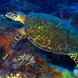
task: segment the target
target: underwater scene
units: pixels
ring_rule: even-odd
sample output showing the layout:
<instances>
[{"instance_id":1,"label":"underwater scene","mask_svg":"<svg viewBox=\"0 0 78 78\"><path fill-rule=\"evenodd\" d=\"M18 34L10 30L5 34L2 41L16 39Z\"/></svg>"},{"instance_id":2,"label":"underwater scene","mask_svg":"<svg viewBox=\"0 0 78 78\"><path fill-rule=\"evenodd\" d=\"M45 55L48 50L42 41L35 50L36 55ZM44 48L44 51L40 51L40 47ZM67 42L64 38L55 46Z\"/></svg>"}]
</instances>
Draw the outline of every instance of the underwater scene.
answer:
<instances>
[{"instance_id":1,"label":"underwater scene","mask_svg":"<svg viewBox=\"0 0 78 78\"><path fill-rule=\"evenodd\" d=\"M0 0L0 78L78 78L78 0Z\"/></svg>"}]
</instances>

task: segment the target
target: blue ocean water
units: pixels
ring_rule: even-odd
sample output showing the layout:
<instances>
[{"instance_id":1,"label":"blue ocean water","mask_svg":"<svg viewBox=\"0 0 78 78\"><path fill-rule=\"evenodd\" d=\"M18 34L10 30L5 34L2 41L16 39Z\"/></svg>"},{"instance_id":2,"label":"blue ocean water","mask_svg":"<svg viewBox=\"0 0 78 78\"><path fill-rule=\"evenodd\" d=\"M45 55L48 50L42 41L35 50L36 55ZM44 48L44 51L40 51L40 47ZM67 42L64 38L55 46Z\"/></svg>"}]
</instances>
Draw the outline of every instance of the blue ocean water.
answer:
<instances>
[{"instance_id":1,"label":"blue ocean water","mask_svg":"<svg viewBox=\"0 0 78 78\"><path fill-rule=\"evenodd\" d=\"M16 72L14 71L16 70L12 68L12 66L13 62L12 64L14 57L13 59L12 55L8 56L5 60L2 60L4 56L8 53L9 49L6 53L6 48L7 44L4 44L7 42L5 42L6 37L9 33L13 33L15 36L15 30L23 27L23 24L20 23L12 20L8 18L4 15L7 15L5 14L11 11L21 12L27 15L30 13L43 13L48 14L52 16L53 14L56 17L60 18L62 20L67 22L71 24L72 26L76 31L78 34L78 0L1 0L0 3L0 32L1 36L0 40L0 63L3 63L0 65L1 70L5 70L5 72L8 71L12 73L13 73L12 71ZM55 66L61 71L65 70L65 69L71 72L71 73L77 76L78 77L78 68L77 70L76 64L68 55L64 55L54 54L43 50L38 47L37 47L33 45L25 38L24 39L18 42L15 46L16 55L15 55L16 57L20 55L22 53L20 52L21 50L24 55L24 51L22 50L26 50L25 54L27 52L28 52L32 51L31 47L32 48L44 59L45 59L49 66L50 65ZM76 66L77 73L77 74L74 74L74 72L73 72L75 68ZM6 62L6 59L7 61L10 56L11 60L10 62ZM42 78L42 77L33 77L36 78ZM7 40L8 44L10 43ZM72 78L76 78L75 76L73 77ZM51 78L51 77L47 77L46 78L50 78ZM77 36L77 40L78 42L78 38ZM69 78L71 78L71 77L72 76L68 77ZM30 78L32 77L28 77L26 78ZM54 77L52 78L56 78L57 77ZM14 40L10 41L13 42L13 41ZM17 71L19 71L18 68ZM58 78L59 78L58 75L57 78ZM60 77L62 78L63 78L65 77ZM1 41L3 42L2 44ZM2 64L5 63L4 65ZM45 78L45 77L45 76L43 77L44 78ZM1 77L4 78L6 77ZM5 40L3 41L1 40ZM32 55L32 52L31 53ZM78 62L77 63L78 65ZM45 71L45 68L44 69Z\"/></svg>"}]
</instances>

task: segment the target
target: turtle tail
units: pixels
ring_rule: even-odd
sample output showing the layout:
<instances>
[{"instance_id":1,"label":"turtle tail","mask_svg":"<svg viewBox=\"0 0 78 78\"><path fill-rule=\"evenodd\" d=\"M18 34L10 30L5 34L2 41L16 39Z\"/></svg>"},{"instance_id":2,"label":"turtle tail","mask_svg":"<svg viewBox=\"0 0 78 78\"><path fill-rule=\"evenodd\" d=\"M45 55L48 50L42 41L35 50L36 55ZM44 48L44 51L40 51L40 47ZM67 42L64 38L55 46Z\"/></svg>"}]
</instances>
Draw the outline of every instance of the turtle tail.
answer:
<instances>
[{"instance_id":1,"label":"turtle tail","mask_svg":"<svg viewBox=\"0 0 78 78\"><path fill-rule=\"evenodd\" d=\"M78 67L78 54L76 53L77 54L71 53L67 55L72 59L73 59L73 60L76 64Z\"/></svg>"}]
</instances>

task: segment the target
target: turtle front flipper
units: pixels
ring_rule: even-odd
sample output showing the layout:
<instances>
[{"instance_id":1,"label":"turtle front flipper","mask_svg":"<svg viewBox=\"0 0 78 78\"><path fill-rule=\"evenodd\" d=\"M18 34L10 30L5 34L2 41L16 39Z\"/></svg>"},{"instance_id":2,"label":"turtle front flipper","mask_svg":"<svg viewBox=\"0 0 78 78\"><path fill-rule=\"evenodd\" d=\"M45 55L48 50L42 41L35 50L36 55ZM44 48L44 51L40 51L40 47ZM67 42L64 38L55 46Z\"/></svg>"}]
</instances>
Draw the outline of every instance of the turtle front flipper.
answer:
<instances>
[{"instance_id":1,"label":"turtle front flipper","mask_svg":"<svg viewBox=\"0 0 78 78\"><path fill-rule=\"evenodd\" d=\"M18 29L15 33L15 37L14 35L13 41L11 45L10 50L3 58L4 61L10 54L11 56L11 53L9 52L14 51L15 44L27 36L24 35L26 35L25 31L25 27L24 27L20 29Z\"/></svg>"},{"instance_id":2,"label":"turtle front flipper","mask_svg":"<svg viewBox=\"0 0 78 78\"><path fill-rule=\"evenodd\" d=\"M11 49L13 49L16 43L24 38L26 34L25 31L25 27L18 29L15 33L15 35L13 39L12 46L11 44Z\"/></svg>"},{"instance_id":3,"label":"turtle front flipper","mask_svg":"<svg viewBox=\"0 0 78 78\"><path fill-rule=\"evenodd\" d=\"M76 64L78 67L78 54L76 53L77 54L71 53L67 55L72 59L73 59L73 60Z\"/></svg>"}]
</instances>

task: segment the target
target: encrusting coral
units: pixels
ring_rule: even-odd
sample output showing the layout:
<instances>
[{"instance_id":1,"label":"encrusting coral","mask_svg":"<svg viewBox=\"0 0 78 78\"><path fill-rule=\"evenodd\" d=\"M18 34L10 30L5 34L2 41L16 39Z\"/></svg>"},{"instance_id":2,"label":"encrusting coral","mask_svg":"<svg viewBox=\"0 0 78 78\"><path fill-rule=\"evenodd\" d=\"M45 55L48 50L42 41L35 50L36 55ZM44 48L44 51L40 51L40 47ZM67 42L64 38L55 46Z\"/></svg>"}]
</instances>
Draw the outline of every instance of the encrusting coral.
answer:
<instances>
[{"instance_id":1,"label":"encrusting coral","mask_svg":"<svg viewBox=\"0 0 78 78\"><path fill-rule=\"evenodd\" d=\"M64 71L62 71L62 78L74 78L74 76L72 76L72 74L66 70Z\"/></svg>"}]
</instances>

